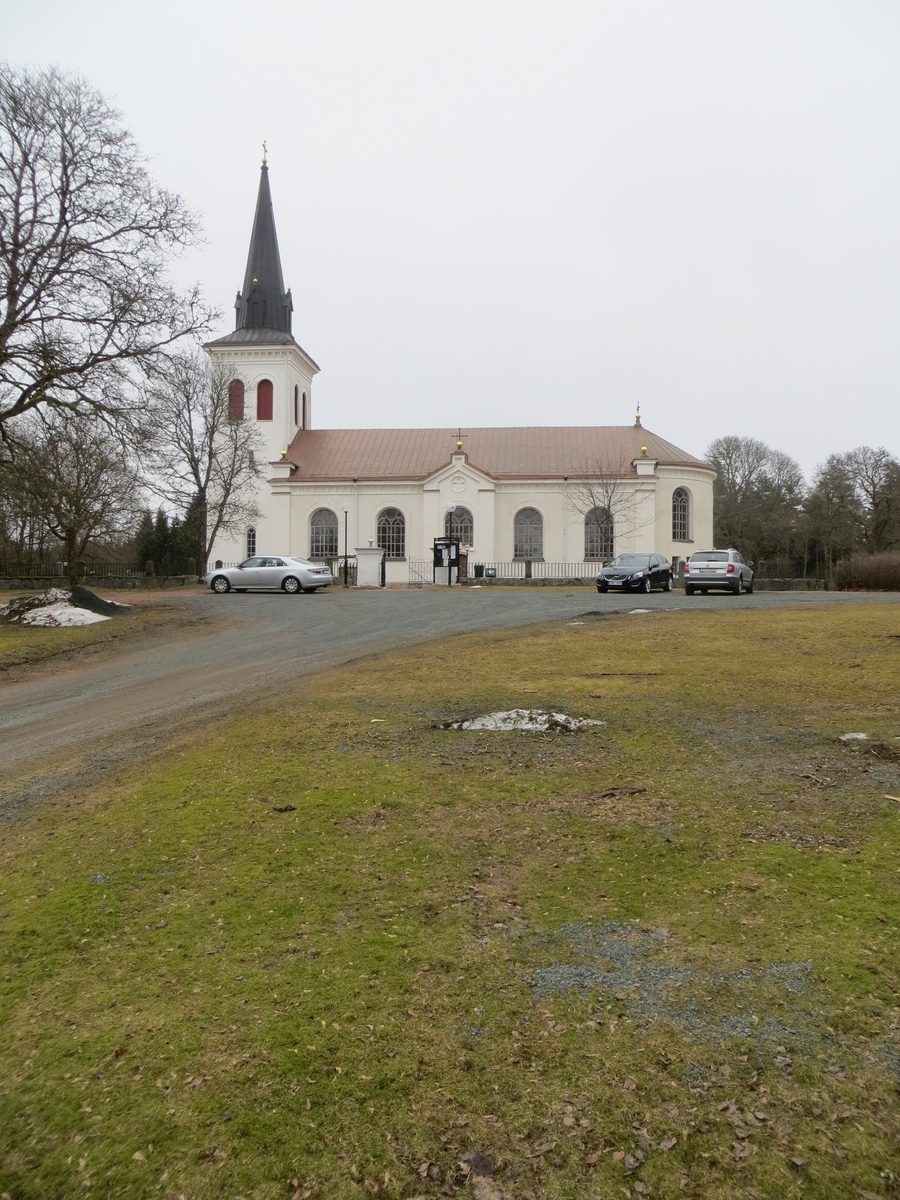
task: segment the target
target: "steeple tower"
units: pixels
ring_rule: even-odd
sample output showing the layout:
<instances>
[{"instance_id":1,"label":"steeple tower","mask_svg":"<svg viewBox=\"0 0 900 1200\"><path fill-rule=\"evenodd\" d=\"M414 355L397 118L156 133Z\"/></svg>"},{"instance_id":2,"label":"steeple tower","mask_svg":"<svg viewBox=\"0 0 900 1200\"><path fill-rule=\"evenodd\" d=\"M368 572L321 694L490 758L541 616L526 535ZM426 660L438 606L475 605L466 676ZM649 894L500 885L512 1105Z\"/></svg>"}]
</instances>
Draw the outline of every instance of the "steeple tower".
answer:
<instances>
[{"instance_id":1,"label":"steeple tower","mask_svg":"<svg viewBox=\"0 0 900 1200\"><path fill-rule=\"evenodd\" d=\"M293 303L290 291L285 292L276 232L267 165L264 159L261 169L258 195L243 286L236 298L236 330L267 330L291 336Z\"/></svg>"},{"instance_id":2,"label":"steeple tower","mask_svg":"<svg viewBox=\"0 0 900 1200\"><path fill-rule=\"evenodd\" d=\"M287 528L271 524L270 518L277 508L280 522L288 510L275 501L270 474L282 480L293 465L288 453L294 439L312 429L312 381L320 368L292 336L292 300L290 291L285 292L270 189L268 166L263 158L257 200L242 290L237 295L235 329L205 346L212 360L229 371L228 402L229 421L255 421L259 440L259 456L265 465L256 486L256 501L260 513L259 528L273 530L257 541L257 523L235 537L230 533L217 541L217 554L235 561L256 553L275 552L287 543Z\"/></svg>"}]
</instances>

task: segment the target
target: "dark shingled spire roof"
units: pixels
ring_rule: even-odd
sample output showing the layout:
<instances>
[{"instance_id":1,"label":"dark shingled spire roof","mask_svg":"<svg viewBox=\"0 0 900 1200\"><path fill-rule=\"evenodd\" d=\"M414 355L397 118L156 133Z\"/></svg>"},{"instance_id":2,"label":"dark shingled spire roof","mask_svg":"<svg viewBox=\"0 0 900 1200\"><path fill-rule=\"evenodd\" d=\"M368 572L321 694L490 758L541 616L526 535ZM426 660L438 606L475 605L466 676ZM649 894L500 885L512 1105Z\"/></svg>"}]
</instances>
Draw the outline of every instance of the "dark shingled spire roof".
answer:
<instances>
[{"instance_id":1,"label":"dark shingled spire roof","mask_svg":"<svg viewBox=\"0 0 900 1200\"><path fill-rule=\"evenodd\" d=\"M267 167L262 163L258 196L243 287L235 300L236 318L235 331L211 344L231 342L294 343L291 329L293 305L290 291L285 293Z\"/></svg>"}]
</instances>

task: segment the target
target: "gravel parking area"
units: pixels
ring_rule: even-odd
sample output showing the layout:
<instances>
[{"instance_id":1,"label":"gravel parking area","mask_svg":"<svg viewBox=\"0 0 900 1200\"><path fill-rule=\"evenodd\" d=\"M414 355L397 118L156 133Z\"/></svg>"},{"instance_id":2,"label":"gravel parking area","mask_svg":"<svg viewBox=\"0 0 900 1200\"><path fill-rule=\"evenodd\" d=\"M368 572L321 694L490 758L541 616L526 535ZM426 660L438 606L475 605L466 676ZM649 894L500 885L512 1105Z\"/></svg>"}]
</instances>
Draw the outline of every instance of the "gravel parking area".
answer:
<instances>
[{"instance_id":1,"label":"gravel parking area","mask_svg":"<svg viewBox=\"0 0 900 1200\"><path fill-rule=\"evenodd\" d=\"M601 596L592 589L457 589L368 592L336 588L310 596L288 597L281 594L214 595L210 592L167 597L156 602L180 608L200 632L206 625L196 617L213 614L226 619L216 632L133 648L126 643L97 663L75 661L0 689L0 738L7 781L0 793L0 811L20 811L24 780L41 772L40 781L25 788L39 797L55 789L49 767L66 786L155 749L190 723L237 711L298 678L397 646L479 630L511 628L548 620L574 622L633 612L637 621L644 613L773 608L900 600L900 595L829 593L766 593L738 598L727 595L689 598L679 592L641 596Z\"/></svg>"}]
</instances>

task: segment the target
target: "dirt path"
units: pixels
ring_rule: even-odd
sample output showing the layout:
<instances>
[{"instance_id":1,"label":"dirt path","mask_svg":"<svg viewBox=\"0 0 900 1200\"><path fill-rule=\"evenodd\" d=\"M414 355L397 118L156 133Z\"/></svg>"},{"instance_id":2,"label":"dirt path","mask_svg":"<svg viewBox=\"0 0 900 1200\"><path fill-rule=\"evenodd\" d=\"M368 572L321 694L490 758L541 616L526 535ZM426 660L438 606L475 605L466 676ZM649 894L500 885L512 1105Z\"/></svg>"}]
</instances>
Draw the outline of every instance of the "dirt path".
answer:
<instances>
[{"instance_id":1,"label":"dirt path","mask_svg":"<svg viewBox=\"0 0 900 1200\"><path fill-rule=\"evenodd\" d=\"M657 611L705 611L712 607L772 607L900 600L900 596L790 593L772 593L738 599L728 596L689 599L682 594L604 598L586 589L459 590L362 592L335 590L310 597L285 597L279 594L217 597L208 592L178 600L193 618L212 614L225 619L216 632L194 637L174 636L135 646L115 642L94 662L75 657L0 689L0 751L4 770L0 789L0 819L12 819L33 804L65 787L89 784L110 769L153 753L179 732L261 701L292 680L399 645L483 629L517 627L545 620L569 620L635 609ZM197 634L206 629L204 621L196 622Z\"/></svg>"}]
</instances>

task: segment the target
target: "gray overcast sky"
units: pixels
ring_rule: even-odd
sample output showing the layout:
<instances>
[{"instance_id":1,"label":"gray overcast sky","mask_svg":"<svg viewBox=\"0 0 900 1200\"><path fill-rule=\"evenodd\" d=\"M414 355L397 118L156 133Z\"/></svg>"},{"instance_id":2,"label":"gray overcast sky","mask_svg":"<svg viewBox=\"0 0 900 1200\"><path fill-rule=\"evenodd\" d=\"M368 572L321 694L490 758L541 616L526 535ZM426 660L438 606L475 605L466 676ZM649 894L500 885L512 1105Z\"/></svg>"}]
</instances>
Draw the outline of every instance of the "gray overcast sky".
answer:
<instances>
[{"instance_id":1,"label":"gray overcast sky","mask_svg":"<svg viewBox=\"0 0 900 1200\"><path fill-rule=\"evenodd\" d=\"M231 329L233 296L242 278L265 136L283 265L295 299L295 335L322 368L313 391L317 427L629 423L640 400L646 425L696 454L725 432L757 436L796 456L807 471L828 454L870 442L900 453L900 66L900 7L895 0L662 0L385 2L242 0L114 0L0 0L1 53L10 60L76 68L118 104L161 180L202 212L208 245L178 265L183 280L199 279Z\"/></svg>"}]
</instances>

